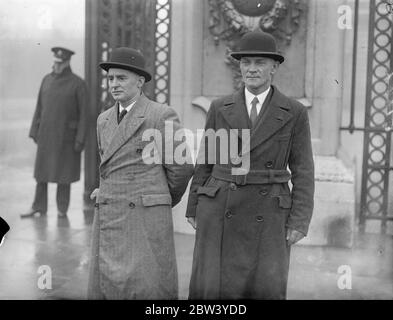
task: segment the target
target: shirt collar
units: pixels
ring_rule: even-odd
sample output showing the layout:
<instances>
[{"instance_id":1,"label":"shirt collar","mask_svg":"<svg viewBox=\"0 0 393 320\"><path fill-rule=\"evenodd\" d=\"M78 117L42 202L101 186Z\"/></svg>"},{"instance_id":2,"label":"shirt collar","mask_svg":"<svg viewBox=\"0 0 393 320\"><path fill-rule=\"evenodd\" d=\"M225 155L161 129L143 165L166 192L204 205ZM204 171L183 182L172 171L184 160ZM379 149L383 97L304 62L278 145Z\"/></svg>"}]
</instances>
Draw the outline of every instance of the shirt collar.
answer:
<instances>
[{"instance_id":1,"label":"shirt collar","mask_svg":"<svg viewBox=\"0 0 393 320\"><path fill-rule=\"evenodd\" d=\"M119 103L119 113L120 113L124 110L122 109L126 109L128 113L130 111L133 106L136 102L137 101L134 101L132 102L125 107L124 108L120 102Z\"/></svg>"},{"instance_id":2,"label":"shirt collar","mask_svg":"<svg viewBox=\"0 0 393 320\"><path fill-rule=\"evenodd\" d=\"M254 99L255 95L253 94L245 87L245 95L246 105L249 106L250 106L253 99ZM262 106L264 102L271 89L269 85L269 88L263 92L256 96L258 98L260 106L261 104Z\"/></svg>"}]
</instances>

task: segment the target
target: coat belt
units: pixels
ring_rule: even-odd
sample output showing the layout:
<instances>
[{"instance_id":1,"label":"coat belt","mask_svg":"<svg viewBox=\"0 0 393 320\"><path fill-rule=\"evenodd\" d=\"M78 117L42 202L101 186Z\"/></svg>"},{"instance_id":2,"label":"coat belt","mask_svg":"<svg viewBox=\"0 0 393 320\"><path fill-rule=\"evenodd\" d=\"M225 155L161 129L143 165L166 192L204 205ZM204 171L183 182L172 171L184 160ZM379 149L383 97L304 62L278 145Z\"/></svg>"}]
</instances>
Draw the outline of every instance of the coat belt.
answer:
<instances>
[{"instance_id":1,"label":"coat belt","mask_svg":"<svg viewBox=\"0 0 393 320\"><path fill-rule=\"evenodd\" d=\"M247 174L243 175L232 175L232 169L224 167L217 165L215 165L211 174L214 178L230 182L236 183L237 185L258 184L270 184L287 183L291 179L291 175L289 171L285 170L277 170L273 169L265 170L249 170Z\"/></svg>"}]
</instances>

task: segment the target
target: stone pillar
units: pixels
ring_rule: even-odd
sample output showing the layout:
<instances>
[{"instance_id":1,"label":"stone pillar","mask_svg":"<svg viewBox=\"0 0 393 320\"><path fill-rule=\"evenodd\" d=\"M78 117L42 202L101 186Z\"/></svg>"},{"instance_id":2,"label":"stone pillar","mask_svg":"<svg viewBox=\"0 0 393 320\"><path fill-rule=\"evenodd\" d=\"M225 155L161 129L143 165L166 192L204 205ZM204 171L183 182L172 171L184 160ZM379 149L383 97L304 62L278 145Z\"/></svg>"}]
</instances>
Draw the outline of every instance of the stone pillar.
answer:
<instances>
[{"instance_id":1,"label":"stone pillar","mask_svg":"<svg viewBox=\"0 0 393 320\"><path fill-rule=\"evenodd\" d=\"M311 98L312 107L309 112L313 139L313 151L315 155L315 167L316 185L314 214L310 225L309 234L300 244L327 245L350 247L355 227L355 183L354 172L345 167L343 161L337 157L340 141L340 131L343 102L348 102L348 94L350 90L350 84L351 64L348 58L348 46L353 40L353 35L346 30L340 29L337 24L339 15L338 11L339 5L348 5L347 1L336 0L332 1L310 1L308 6L306 84L306 96Z\"/></svg>"},{"instance_id":2,"label":"stone pillar","mask_svg":"<svg viewBox=\"0 0 393 320\"><path fill-rule=\"evenodd\" d=\"M339 143L339 131L342 105L343 77L345 69L343 55L345 46L344 37L345 31L338 28L337 22L339 16L337 11L339 6L346 2L339 0L328 1L325 0L308 2L307 46L306 81L306 96L312 97L312 108L310 112L313 139L315 139L314 146L314 153L320 155L326 155L331 156L336 154Z\"/></svg>"},{"instance_id":3,"label":"stone pillar","mask_svg":"<svg viewBox=\"0 0 393 320\"><path fill-rule=\"evenodd\" d=\"M340 160L333 156L316 156L314 160L315 162L315 174L316 184L314 202L314 212L307 237L301 240L298 244L309 245L326 245L340 247L351 247L353 243L353 231L355 227L355 218L354 214L355 200L354 173L350 170L346 168Z\"/></svg>"}]
</instances>

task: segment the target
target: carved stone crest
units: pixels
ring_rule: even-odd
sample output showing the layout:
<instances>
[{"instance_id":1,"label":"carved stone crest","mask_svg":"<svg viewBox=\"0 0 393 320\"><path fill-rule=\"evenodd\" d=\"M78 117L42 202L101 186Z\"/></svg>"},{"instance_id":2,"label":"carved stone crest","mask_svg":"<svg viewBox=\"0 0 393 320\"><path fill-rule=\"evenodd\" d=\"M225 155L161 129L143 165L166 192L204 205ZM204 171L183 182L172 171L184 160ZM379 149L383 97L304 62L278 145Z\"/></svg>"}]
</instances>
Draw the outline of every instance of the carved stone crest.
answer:
<instances>
[{"instance_id":1,"label":"carved stone crest","mask_svg":"<svg viewBox=\"0 0 393 320\"><path fill-rule=\"evenodd\" d=\"M233 72L234 87L237 89L241 87L241 76L237 60L230 57L229 53L235 50L235 45L244 33L257 29L271 33L276 38L279 51L285 51L285 46L290 45L293 33L298 29L301 14L305 9L305 5L299 0L208 0L209 4L210 16L209 29L214 38L216 45L218 45L220 41L224 41L226 45L226 54L225 61L231 68Z\"/></svg>"}]
</instances>

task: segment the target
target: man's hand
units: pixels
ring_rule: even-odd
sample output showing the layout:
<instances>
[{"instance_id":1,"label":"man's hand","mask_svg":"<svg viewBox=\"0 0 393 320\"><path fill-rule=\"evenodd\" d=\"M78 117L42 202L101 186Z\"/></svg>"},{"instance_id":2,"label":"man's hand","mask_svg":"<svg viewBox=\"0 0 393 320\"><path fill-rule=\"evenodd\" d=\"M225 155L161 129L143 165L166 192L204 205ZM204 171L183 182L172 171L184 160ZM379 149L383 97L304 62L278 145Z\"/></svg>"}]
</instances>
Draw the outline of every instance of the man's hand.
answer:
<instances>
[{"instance_id":1,"label":"man's hand","mask_svg":"<svg viewBox=\"0 0 393 320\"><path fill-rule=\"evenodd\" d=\"M304 234L296 230L288 228L286 233L286 237L287 243L288 245L292 245L296 243L302 239L303 237L304 239Z\"/></svg>"},{"instance_id":2,"label":"man's hand","mask_svg":"<svg viewBox=\"0 0 393 320\"><path fill-rule=\"evenodd\" d=\"M94 200L97 196L99 192L99 189L97 188L95 189L94 190L91 194L90 197L91 200Z\"/></svg>"},{"instance_id":3,"label":"man's hand","mask_svg":"<svg viewBox=\"0 0 393 320\"><path fill-rule=\"evenodd\" d=\"M187 219L188 223L190 223L195 230L197 226L196 217L188 217Z\"/></svg>"},{"instance_id":4,"label":"man's hand","mask_svg":"<svg viewBox=\"0 0 393 320\"><path fill-rule=\"evenodd\" d=\"M74 150L76 152L80 152L82 151L84 147L83 143L81 143L77 141L75 141Z\"/></svg>"}]
</instances>

